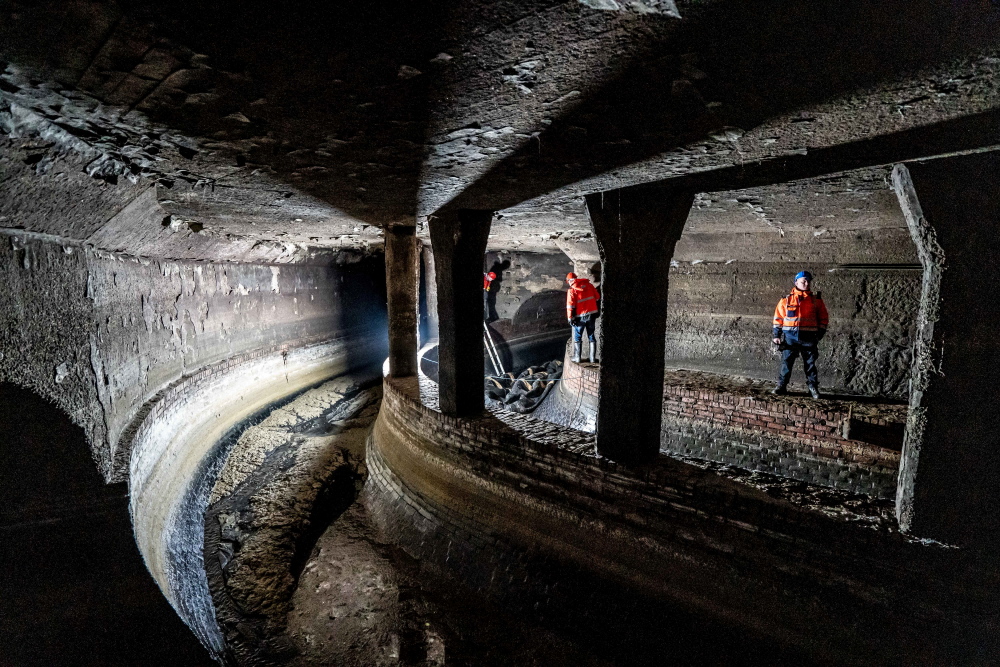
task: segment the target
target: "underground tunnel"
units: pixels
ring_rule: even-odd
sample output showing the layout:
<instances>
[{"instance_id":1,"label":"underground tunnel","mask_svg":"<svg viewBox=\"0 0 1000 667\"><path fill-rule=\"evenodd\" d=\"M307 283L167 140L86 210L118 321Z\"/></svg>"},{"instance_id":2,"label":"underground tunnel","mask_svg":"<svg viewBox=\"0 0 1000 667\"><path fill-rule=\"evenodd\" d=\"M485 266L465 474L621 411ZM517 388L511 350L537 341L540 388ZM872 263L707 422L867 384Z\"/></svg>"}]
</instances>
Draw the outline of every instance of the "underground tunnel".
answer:
<instances>
[{"instance_id":1,"label":"underground tunnel","mask_svg":"<svg viewBox=\"0 0 1000 667\"><path fill-rule=\"evenodd\" d=\"M0 627L0 665L522 665L620 667L672 664L983 665L1000 663L1000 567L993 556L1000 537L1000 398L993 381L1000 310L992 293L994 230L1000 219L1000 9L985 1L570 0L373 3L13 2L0 6ZM801 355L788 381L777 374L790 353Z\"/></svg>"}]
</instances>

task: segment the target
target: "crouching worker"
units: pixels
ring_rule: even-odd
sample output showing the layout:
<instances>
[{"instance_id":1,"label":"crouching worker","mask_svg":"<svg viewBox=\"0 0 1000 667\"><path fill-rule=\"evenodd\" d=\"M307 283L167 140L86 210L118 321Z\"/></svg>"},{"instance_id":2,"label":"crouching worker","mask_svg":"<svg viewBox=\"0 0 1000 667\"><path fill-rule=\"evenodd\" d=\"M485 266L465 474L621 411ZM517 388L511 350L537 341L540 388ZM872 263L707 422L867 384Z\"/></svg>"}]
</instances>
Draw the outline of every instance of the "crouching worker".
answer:
<instances>
[{"instance_id":1,"label":"crouching worker","mask_svg":"<svg viewBox=\"0 0 1000 667\"><path fill-rule=\"evenodd\" d=\"M575 273L570 272L565 279L571 288L567 291L566 304L567 318L573 329L573 362L579 362L581 356L582 336L585 329L589 342L589 359L591 363L595 362L595 351L596 347L595 334L596 317L598 310L599 293L595 286L586 279L578 278Z\"/></svg>"},{"instance_id":2,"label":"crouching worker","mask_svg":"<svg viewBox=\"0 0 1000 667\"><path fill-rule=\"evenodd\" d=\"M801 271L794 277L794 287L789 295L779 301L775 311L772 330L773 342L782 352L782 363L778 379L778 385L772 390L771 394L785 394L795 360L801 355L810 396L815 399L820 398L816 361L818 354L818 343L824 336L828 327L828 312L819 294L814 295L810 290L813 276L807 271Z\"/></svg>"}]
</instances>

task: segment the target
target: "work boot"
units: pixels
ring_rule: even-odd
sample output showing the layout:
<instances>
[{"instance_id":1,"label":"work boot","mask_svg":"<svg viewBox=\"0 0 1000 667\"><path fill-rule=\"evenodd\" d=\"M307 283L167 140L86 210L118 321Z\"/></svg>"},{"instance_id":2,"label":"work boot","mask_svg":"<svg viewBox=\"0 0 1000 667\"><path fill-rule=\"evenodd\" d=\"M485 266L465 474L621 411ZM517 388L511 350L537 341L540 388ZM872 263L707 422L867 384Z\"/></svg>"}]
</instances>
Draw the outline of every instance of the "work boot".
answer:
<instances>
[{"instance_id":1,"label":"work boot","mask_svg":"<svg viewBox=\"0 0 1000 667\"><path fill-rule=\"evenodd\" d=\"M589 347L589 359L590 363L595 363L595 347L592 343Z\"/></svg>"},{"instance_id":2,"label":"work boot","mask_svg":"<svg viewBox=\"0 0 1000 667\"><path fill-rule=\"evenodd\" d=\"M578 363L580 362L581 358L581 343L574 343L572 361Z\"/></svg>"},{"instance_id":3,"label":"work boot","mask_svg":"<svg viewBox=\"0 0 1000 667\"><path fill-rule=\"evenodd\" d=\"M821 398L821 394L816 386L808 386L808 390L812 398L817 400Z\"/></svg>"},{"instance_id":4,"label":"work boot","mask_svg":"<svg viewBox=\"0 0 1000 667\"><path fill-rule=\"evenodd\" d=\"M776 395L782 395L786 394L786 385L778 385L770 391L771 394Z\"/></svg>"}]
</instances>

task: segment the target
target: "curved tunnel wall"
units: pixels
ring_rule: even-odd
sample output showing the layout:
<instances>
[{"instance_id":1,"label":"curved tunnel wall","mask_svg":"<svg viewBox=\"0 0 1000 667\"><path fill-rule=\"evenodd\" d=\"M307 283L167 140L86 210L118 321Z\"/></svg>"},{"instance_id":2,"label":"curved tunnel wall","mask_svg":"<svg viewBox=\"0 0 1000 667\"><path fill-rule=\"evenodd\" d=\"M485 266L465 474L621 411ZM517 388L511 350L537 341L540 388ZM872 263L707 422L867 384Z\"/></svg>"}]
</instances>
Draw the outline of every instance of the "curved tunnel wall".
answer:
<instances>
[{"instance_id":1,"label":"curved tunnel wall","mask_svg":"<svg viewBox=\"0 0 1000 667\"><path fill-rule=\"evenodd\" d=\"M339 264L276 266L145 259L101 251L68 240L11 231L0 237L0 277L10 287L0 294L0 378L28 386L67 412L86 434L94 460L106 481L129 480L136 539L149 569L172 605L212 652L221 648L200 566L203 530L200 518L220 452L214 448L230 428L270 403L343 371L385 357L384 265L380 258L345 254Z\"/></svg>"},{"instance_id":2,"label":"curved tunnel wall","mask_svg":"<svg viewBox=\"0 0 1000 667\"><path fill-rule=\"evenodd\" d=\"M138 430L130 468L131 508L137 542L150 570L171 603L204 644L219 656L226 649L218 628L204 567L204 515L213 484L233 441L224 438L230 430L273 403L352 368L372 363L385 353L376 336L349 336L319 344L239 355L190 377L165 392Z\"/></svg>"},{"instance_id":3,"label":"curved tunnel wall","mask_svg":"<svg viewBox=\"0 0 1000 667\"><path fill-rule=\"evenodd\" d=\"M975 555L910 541L896 533L884 533L790 504L708 472L662 457L651 467L632 471L592 456L593 442L583 433L517 416L453 419L421 404L416 379L386 379L383 407L369 441L366 503L380 528L411 555L478 590L532 609L550 609L577 619L596 613L598 627L615 614L636 613L628 604L654 598L671 601L803 647L824 657L877 662L947 653L968 636L988 637L992 630L990 610L998 572L977 566ZM597 595L608 582L624 597L606 605Z\"/></svg>"},{"instance_id":4,"label":"curved tunnel wall","mask_svg":"<svg viewBox=\"0 0 1000 667\"><path fill-rule=\"evenodd\" d=\"M340 265L260 265L148 259L101 251L67 239L8 231L0 237L0 278L7 287L0 296L0 347L7 352L0 360L0 378L28 386L66 411L86 433L101 473L110 481L126 480L131 439L160 391L185 376L229 357L290 342L323 341L351 327L384 329L384 274L380 259L346 255ZM352 292L348 309L345 293Z\"/></svg>"},{"instance_id":5,"label":"curved tunnel wall","mask_svg":"<svg viewBox=\"0 0 1000 667\"><path fill-rule=\"evenodd\" d=\"M134 540L125 484L106 485L94 466L84 432L63 411L28 390L8 383L0 383L0 536L0 646L4 665L134 665L140 655L145 664L204 665L209 657L160 594L149 575Z\"/></svg>"}]
</instances>

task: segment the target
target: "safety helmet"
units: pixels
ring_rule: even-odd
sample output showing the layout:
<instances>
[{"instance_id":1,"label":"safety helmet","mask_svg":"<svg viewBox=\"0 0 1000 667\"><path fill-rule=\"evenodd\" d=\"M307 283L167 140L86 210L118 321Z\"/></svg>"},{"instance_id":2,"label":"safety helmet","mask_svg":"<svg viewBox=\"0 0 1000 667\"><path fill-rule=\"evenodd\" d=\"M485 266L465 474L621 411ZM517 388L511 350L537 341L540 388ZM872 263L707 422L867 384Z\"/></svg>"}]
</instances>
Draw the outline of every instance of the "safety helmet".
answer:
<instances>
[{"instance_id":1,"label":"safety helmet","mask_svg":"<svg viewBox=\"0 0 1000 667\"><path fill-rule=\"evenodd\" d=\"M566 279L567 282L577 279L577 275L573 272L571 272L567 274Z\"/></svg>"},{"instance_id":2,"label":"safety helmet","mask_svg":"<svg viewBox=\"0 0 1000 667\"><path fill-rule=\"evenodd\" d=\"M497 276L496 273L491 271L492 272L487 273L486 276L487 280L491 281L495 280Z\"/></svg>"},{"instance_id":3,"label":"safety helmet","mask_svg":"<svg viewBox=\"0 0 1000 667\"><path fill-rule=\"evenodd\" d=\"M796 282L801 278L806 278L810 283L813 279L813 275L809 272L804 270L796 274L794 280Z\"/></svg>"}]
</instances>

